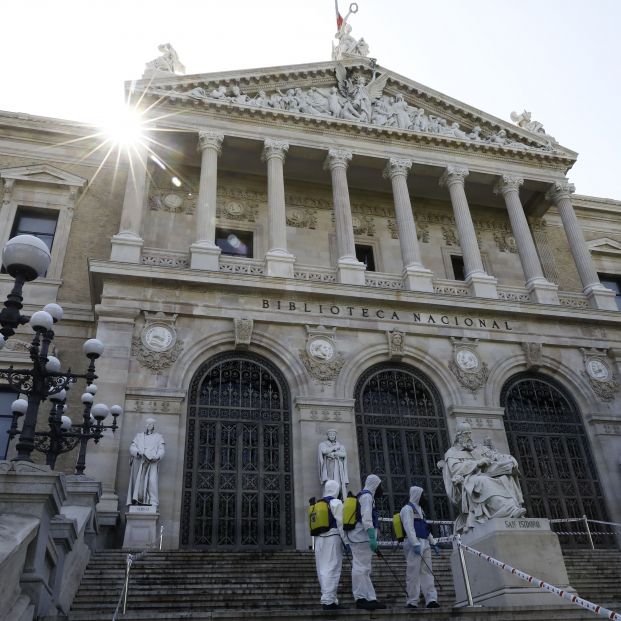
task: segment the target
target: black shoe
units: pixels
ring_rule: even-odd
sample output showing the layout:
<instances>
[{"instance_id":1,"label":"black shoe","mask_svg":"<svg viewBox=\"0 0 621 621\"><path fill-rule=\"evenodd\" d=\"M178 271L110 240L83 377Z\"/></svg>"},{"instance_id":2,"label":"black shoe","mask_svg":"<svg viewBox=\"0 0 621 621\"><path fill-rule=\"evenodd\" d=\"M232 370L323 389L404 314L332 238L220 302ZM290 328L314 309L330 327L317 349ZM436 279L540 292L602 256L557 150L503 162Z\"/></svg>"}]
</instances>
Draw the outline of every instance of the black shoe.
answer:
<instances>
[{"instance_id":1,"label":"black shoe","mask_svg":"<svg viewBox=\"0 0 621 621\"><path fill-rule=\"evenodd\" d=\"M339 604L335 603L330 603L332 604L323 604L322 606L323 610L337 610L341 608Z\"/></svg>"},{"instance_id":2,"label":"black shoe","mask_svg":"<svg viewBox=\"0 0 621 621\"><path fill-rule=\"evenodd\" d=\"M439 608L439 605L437 601L430 601L426 606L426 608Z\"/></svg>"},{"instance_id":3,"label":"black shoe","mask_svg":"<svg viewBox=\"0 0 621 621\"><path fill-rule=\"evenodd\" d=\"M385 609L387 608L386 604L381 603L376 600L372 600L369 602L370 608L368 609L372 610Z\"/></svg>"},{"instance_id":4,"label":"black shoe","mask_svg":"<svg viewBox=\"0 0 621 621\"><path fill-rule=\"evenodd\" d=\"M370 610L371 609L369 606L371 602L365 599L361 598L362 599L357 599L355 603L356 608L361 609L366 609Z\"/></svg>"},{"instance_id":5,"label":"black shoe","mask_svg":"<svg viewBox=\"0 0 621 621\"><path fill-rule=\"evenodd\" d=\"M410 608L414 609L418 608L418 605L410 603L406 605L406 608Z\"/></svg>"}]
</instances>

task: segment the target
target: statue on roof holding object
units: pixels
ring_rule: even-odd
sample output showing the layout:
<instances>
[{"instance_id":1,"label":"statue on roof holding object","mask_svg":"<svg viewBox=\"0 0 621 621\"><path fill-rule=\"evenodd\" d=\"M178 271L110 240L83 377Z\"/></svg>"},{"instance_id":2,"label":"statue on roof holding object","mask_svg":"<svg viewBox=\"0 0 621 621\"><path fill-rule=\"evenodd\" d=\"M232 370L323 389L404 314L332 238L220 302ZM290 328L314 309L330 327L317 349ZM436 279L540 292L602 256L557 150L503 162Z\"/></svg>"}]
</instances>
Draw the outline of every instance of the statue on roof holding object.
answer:
<instances>
[{"instance_id":1,"label":"statue on roof holding object","mask_svg":"<svg viewBox=\"0 0 621 621\"><path fill-rule=\"evenodd\" d=\"M339 13L337 4L335 1L337 26L338 30L334 37L339 41L335 46L333 43L332 56L332 60L340 60L350 57L367 57L369 54L369 47L364 38L357 39L351 35L352 26L347 21L350 15L358 12L358 6L355 2L350 4L349 10L344 19Z\"/></svg>"},{"instance_id":2,"label":"statue on roof holding object","mask_svg":"<svg viewBox=\"0 0 621 621\"><path fill-rule=\"evenodd\" d=\"M515 111L512 111L510 115L511 120L521 128L536 134L547 136L550 140L554 141L554 138L546 133L542 123L531 119L531 112L524 110L519 114Z\"/></svg>"}]
</instances>

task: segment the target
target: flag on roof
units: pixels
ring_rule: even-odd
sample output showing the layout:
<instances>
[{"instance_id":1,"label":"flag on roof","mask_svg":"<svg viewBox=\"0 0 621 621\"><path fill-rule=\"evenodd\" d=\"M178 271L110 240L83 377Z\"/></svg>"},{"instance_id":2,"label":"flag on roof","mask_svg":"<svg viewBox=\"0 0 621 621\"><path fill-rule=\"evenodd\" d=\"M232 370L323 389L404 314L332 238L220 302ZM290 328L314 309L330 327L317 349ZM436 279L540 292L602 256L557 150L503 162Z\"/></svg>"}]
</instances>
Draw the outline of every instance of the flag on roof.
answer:
<instances>
[{"instance_id":1,"label":"flag on roof","mask_svg":"<svg viewBox=\"0 0 621 621\"><path fill-rule=\"evenodd\" d=\"M338 0L335 0L336 21L337 23L337 31L340 31L341 27L343 23L343 19L339 11L338 6Z\"/></svg>"}]
</instances>

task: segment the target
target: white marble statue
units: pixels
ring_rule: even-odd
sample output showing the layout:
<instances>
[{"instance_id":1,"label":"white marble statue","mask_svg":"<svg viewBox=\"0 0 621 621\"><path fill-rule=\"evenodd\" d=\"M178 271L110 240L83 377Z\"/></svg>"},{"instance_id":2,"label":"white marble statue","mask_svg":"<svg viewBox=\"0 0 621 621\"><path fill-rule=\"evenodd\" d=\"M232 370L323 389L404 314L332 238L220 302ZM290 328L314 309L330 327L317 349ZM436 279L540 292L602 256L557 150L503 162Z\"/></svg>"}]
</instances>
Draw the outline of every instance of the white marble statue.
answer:
<instances>
[{"instance_id":1,"label":"white marble statue","mask_svg":"<svg viewBox=\"0 0 621 621\"><path fill-rule=\"evenodd\" d=\"M497 452L490 444L482 446L475 445L471 437L471 429L468 423L462 422L457 424L457 430L454 445L445 453L444 460L437 465L442 468L445 487L448 497L457 507L460 512L455 523L455 531L459 533L466 532L491 518L518 518L524 516L526 511L523 507L523 498L518 479L518 468L516 460L510 455Z\"/></svg>"},{"instance_id":2,"label":"white marble statue","mask_svg":"<svg viewBox=\"0 0 621 621\"><path fill-rule=\"evenodd\" d=\"M155 419L147 418L145 422L145 430L136 434L129 448L130 456L130 478L126 504L152 505L156 508L159 504L158 493L158 475L159 463L165 453L165 443L161 434L155 432Z\"/></svg>"},{"instance_id":3,"label":"white marble statue","mask_svg":"<svg viewBox=\"0 0 621 621\"><path fill-rule=\"evenodd\" d=\"M185 67L180 61L177 53L169 42L158 46L158 50L163 54L153 60L146 63L145 69L142 78L156 77L160 74L181 74L185 73Z\"/></svg>"},{"instance_id":4,"label":"white marble statue","mask_svg":"<svg viewBox=\"0 0 621 621\"><path fill-rule=\"evenodd\" d=\"M364 38L357 39L351 35L352 27L345 19L335 37L339 42L333 46L332 56L333 60L341 60L348 57L357 56L367 57L370 51L369 47Z\"/></svg>"},{"instance_id":5,"label":"white marble statue","mask_svg":"<svg viewBox=\"0 0 621 621\"><path fill-rule=\"evenodd\" d=\"M543 126L540 122L532 120L530 112L523 110L519 115L516 111L512 111L510 115L511 120L515 123L520 127L534 133L546 134L545 130Z\"/></svg>"},{"instance_id":6,"label":"white marble statue","mask_svg":"<svg viewBox=\"0 0 621 621\"><path fill-rule=\"evenodd\" d=\"M327 440L320 443L318 449L319 479L322 487L327 480L333 480L339 483L343 499L347 496L347 486L349 482L347 468L347 456L345 448L341 443L337 441L337 431L334 429L327 429Z\"/></svg>"}]
</instances>

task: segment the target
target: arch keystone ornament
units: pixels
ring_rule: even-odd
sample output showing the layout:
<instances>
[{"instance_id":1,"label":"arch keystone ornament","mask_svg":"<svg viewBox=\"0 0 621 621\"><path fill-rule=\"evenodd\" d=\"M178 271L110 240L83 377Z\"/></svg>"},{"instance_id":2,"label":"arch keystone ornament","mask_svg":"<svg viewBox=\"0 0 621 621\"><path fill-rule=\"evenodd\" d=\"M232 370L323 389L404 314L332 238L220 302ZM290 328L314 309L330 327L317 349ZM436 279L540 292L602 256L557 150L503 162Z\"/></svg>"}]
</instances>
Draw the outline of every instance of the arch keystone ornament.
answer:
<instances>
[{"instance_id":1,"label":"arch keystone ornament","mask_svg":"<svg viewBox=\"0 0 621 621\"><path fill-rule=\"evenodd\" d=\"M147 368L156 374L161 374L175 362L183 348L183 341L179 339L175 329L174 324L178 315L168 316L161 312L153 314L145 311L145 323L139 336L135 336L132 340L131 353L142 367Z\"/></svg>"},{"instance_id":2,"label":"arch keystone ornament","mask_svg":"<svg viewBox=\"0 0 621 621\"><path fill-rule=\"evenodd\" d=\"M476 350L478 345L478 339L456 338L450 338L453 345L453 357L448 364L449 368L463 387L471 391L473 394L486 383L489 375L489 368L480 358Z\"/></svg>"},{"instance_id":3,"label":"arch keystone ornament","mask_svg":"<svg viewBox=\"0 0 621 621\"><path fill-rule=\"evenodd\" d=\"M306 325L307 331L307 340L305 349L299 351L300 358L310 375L318 382L323 384L333 382L338 376L344 364L345 359L342 353L337 351L336 347L335 336L336 328L329 329L322 326L315 328Z\"/></svg>"},{"instance_id":4,"label":"arch keystone ornament","mask_svg":"<svg viewBox=\"0 0 621 621\"><path fill-rule=\"evenodd\" d=\"M585 369L582 373L588 380L591 387L596 394L601 400L606 402L614 400L616 394L619 388L619 382L613 372L612 367L608 358L608 350L593 348L589 349L581 348L580 350L583 356L584 365Z\"/></svg>"}]
</instances>

